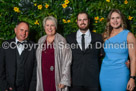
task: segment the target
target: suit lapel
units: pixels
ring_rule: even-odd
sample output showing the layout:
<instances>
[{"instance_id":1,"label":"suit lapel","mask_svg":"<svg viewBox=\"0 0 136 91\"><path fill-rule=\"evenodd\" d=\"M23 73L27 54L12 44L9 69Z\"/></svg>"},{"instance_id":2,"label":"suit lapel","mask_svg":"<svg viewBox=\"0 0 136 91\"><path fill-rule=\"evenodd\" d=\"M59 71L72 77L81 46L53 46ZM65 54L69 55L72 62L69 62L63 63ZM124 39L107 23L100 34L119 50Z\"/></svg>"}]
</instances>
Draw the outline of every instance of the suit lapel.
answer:
<instances>
[{"instance_id":1,"label":"suit lapel","mask_svg":"<svg viewBox=\"0 0 136 91\"><path fill-rule=\"evenodd\" d=\"M91 41L89 45L85 51L84 53L88 52L88 51L92 50L93 47L92 47L95 42L95 37L97 36L94 36L94 33L90 31L91 33Z\"/></svg>"},{"instance_id":2,"label":"suit lapel","mask_svg":"<svg viewBox=\"0 0 136 91\"><path fill-rule=\"evenodd\" d=\"M73 42L76 46L77 51L82 52L83 52L80 47L76 39L77 39L76 36L77 32L75 32L72 37ZM77 49L77 47L78 47L78 48Z\"/></svg>"},{"instance_id":3,"label":"suit lapel","mask_svg":"<svg viewBox=\"0 0 136 91\"><path fill-rule=\"evenodd\" d=\"M30 50L29 43L29 42L26 43L27 47L25 48L24 46L24 50L22 52L21 57L22 55L22 60L24 60L24 64L25 63L29 54L29 48Z\"/></svg>"},{"instance_id":4,"label":"suit lapel","mask_svg":"<svg viewBox=\"0 0 136 91\"><path fill-rule=\"evenodd\" d=\"M16 44L15 44L16 42L15 42L15 38L11 42L15 42L15 43L12 43L12 47L15 47L14 49L11 48L11 53L10 52L12 59L13 62L12 62L13 64L12 65L13 65L13 69L15 73L15 68L16 68L16 52L17 52L17 47L16 47Z\"/></svg>"},{"instance_id":5,"label":"suit lapel","mask_svg":"<svg viewBox=\"0 0 136 91\"><path fill-rule=\"evenodd\" d=\"M10 51L9 55L10 53L9 57L10 55L12 63L11 61L10 64L11 66L12 64L11 72L12 70L12 74L13 76L16 75L16 66L17 68L16 63L16 56L17 48L15 42L16 44L15 39L16 38L13 39L9 42L13 44L11 45L12 47L13 48L10 47L9 53ZM15 78L11 79L13 80L13 85L15 81ZM13 42L14 42L15 43L13 43Z\"/></svg>"},{"instance_id":6,"label":"suit lapel","mask_svg":"<svg viewBox=\"0 0 136 91\"><path fill-rule=\"evenodd\" d=\"M92 31L91 33L91 37L92 41L91 39L91 44L95 43L95 37L96 37Z\"/></svg>"}]
</instances>

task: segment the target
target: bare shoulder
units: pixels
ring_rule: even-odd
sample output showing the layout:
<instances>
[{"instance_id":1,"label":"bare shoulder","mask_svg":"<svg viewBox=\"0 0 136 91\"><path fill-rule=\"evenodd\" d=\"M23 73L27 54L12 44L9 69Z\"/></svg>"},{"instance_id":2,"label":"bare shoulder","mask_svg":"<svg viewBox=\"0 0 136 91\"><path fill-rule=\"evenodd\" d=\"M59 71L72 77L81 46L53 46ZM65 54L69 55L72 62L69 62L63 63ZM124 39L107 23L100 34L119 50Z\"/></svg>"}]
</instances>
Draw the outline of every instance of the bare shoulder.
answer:
<instances>
[{"instance_id":1,"label":"bare shoulder","mask_svg":"<svg viewBox=\"0 0 136 91\"><path fill-rule=\"evenodd\" d=\"M130 42L136 42L136 39L133 33L129 32L127 37L127 41Z\"/></svg>"}]
</instances>

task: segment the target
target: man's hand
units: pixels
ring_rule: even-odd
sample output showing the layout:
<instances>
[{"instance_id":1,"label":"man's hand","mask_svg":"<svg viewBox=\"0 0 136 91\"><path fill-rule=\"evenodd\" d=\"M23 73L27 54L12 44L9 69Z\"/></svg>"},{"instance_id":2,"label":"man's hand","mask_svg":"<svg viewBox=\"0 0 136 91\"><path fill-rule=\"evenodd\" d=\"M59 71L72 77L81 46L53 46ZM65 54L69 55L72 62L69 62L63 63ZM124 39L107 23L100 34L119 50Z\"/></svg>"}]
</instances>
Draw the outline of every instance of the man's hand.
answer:
<instances>
[{"instance_id":1,"label":"man's hand","mask_svg":"<svg viewBox=\"0 0 136 91\"><path fill-rule=\"evenodd\" d=\"M10 87L9 90L12 91L14 89Z\"/></svg>"},{"instance_id":2,"label":"man's hand","mask_svg":"<svg viewBox=\"0 0 136 91\"><path fill-rule=\"evenodd\" d=\"M129 60L125 63L128 68L130 67L130 60Z\"/></svg>"},{"instance_id":3,"label":"man's hand","mask_svg":"<svg viewBox=\"0 0 136 91\"><path fill-rule=\"evenodd\" d=\"M7 91L12 91L14 89L10 87L9 90L4 90Z\"/></svg>"}]
</instances>

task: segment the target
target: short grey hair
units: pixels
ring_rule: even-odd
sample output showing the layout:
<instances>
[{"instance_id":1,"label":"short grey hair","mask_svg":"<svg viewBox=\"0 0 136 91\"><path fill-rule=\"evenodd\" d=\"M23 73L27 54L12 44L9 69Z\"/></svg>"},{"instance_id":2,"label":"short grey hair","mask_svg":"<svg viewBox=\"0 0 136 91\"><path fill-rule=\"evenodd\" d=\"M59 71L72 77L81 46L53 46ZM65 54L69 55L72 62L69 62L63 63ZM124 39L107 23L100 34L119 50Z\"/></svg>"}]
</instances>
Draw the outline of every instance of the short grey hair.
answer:
<instances>
[{"instance_id":1,"label":"short grey hair","mask_svg":"<svg viewBox=\"0 0 136 91\"><path fill-rule=\"evenodd\" d=\"M52 20L54 23L57 30L57 19L56 18L52 16L47 16L49 17L45 17L43 20L43 26L44 28L47 20Z\"/></svg>"}]
</instances>

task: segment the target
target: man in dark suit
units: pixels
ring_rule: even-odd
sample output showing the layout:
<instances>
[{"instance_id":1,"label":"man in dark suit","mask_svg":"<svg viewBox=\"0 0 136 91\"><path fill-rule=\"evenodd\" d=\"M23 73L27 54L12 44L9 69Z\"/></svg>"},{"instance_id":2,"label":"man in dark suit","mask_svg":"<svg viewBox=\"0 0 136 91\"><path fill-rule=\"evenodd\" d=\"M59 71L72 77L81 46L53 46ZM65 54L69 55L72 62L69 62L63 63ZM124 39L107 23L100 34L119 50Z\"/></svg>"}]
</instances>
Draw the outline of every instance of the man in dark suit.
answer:
<instances>
[{"instance_id":1,"label":"man in dark suit","mask_svg":"<svg viewBox=\"0 0 136 91\"><path fill-rule=\"evenodd\" d=\"M73 33L67 36L66 39L68 43L69 43L72 50L72 66L71 70L72 82L72 86L70 87L70 91L99 91L99 74L100 66L99 68L101 61L100 63L99 57L100 59L100 55L104 53L103 50L102 45L103 43L102 36L93 32L90 31L89 28L90 21L89 20L88 14L85 12L80 12L77 16L77 24L79 28L79 30L75 33ZM75 48L74 46L75 44Z\"/></svg>"},{"instance_id":2,"label":"man in dark suit","mask_svg":"<svg viewBox=\"0 0 136 91\"><path fill-rule=\"evenodd\" d=\"M22 21L18 23L14 30L16 35L16 37L14 39L8 40L2 43L2 46L0 50L0 90L3 91L35 91L36 89L36 64L35 51L34 47L31 47L35 44L33 42L26 40L28 36L29 32L29 24L26 22Z\"/></svg>"}]
</instances>

